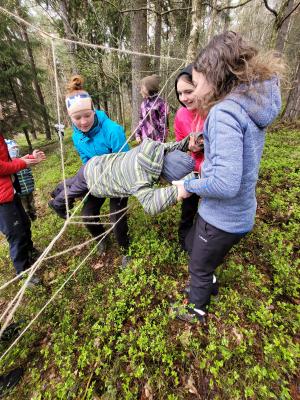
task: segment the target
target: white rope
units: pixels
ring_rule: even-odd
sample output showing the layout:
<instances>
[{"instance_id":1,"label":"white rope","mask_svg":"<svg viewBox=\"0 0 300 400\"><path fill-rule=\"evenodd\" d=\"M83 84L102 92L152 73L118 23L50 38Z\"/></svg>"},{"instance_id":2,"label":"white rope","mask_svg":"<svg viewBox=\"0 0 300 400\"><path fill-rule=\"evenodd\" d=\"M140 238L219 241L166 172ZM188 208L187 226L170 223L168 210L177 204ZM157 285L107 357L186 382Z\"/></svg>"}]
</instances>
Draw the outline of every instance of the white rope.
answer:
<instances>
[{"instance_id":1,"label":"white rope","mask_svg":"<svg viewBox=\"0 0 300 400\"><path fill-rule=\"evenodd\" d=\"M1 355L0 360L1 361L12 348L17 344L20 339L26 332L47 307L55 298L60 292L64 287L76 273L79 269L88 259L93 253L98 245L98 244L93 247L93 248L88 254L79 264L72 272L68 277L58 289L51 297L35 316L27 325L19 335L3 354ZM99 241L100 244L111 231L114 228L112 227L105 232L106 235ZM116 224L121 220L128 211L128 210L117 220ZM1 331L0 334L1 336Z\"/></svg>"},{"instance_id":2,"label":"white rope","mask_svg":"<svg viewBox=\"0 0 300 400\"><path fill-rule=\"evenodd\" d=\"M23 285L17 294L7 307L0 318L0 322L8 313L8 315L0 331L0 338L3 332L11 320L23 297L29 281L36 271L57 240L61 237L72 217L87 197L91 191L92 187L84 197L71 215L67 219L61 230L44 251L40 257L32 267L32 269ZM121 152L125 146L131 138L135 133L138 128L138 125L116 154L110 161L112 164L120 151ZM178 71L183 65L182 63L169 77L166 81L159 94L163 91L168 82ZM110 232L117 223L123 216L107 231ZM146 118L149 114L153 108L152 106L144 118ZM101 175L109 168L109 162L107 166L104 170ZM55 76L56 84L58 88L57 74ZM52 49L53 51L54 45L54 41L50 42L53 44ZM13 305L16 300L15 306ZM0 6L0 11L2 8ZM155 102L154 101L153 106L154 106Z\"/></svg>"},{"instance_id":3,"label":"white rope","mask_svg":"<svg viewBox=\"0 0 300 400\"><path fill-rule=\"evenodd\" d=\"M56 62L55 49L54 40L51 40L52 55L54 72L55 84L56 94L57 116L57 121L59 126L61 126L60 110L59 93L59 87L57 71ZM66 210L67 216L67 220L69 216L69 206L67 196L67 192L65 172L64 161L64 155L63 138L61 134L59 134L60 151L61 155L61 164L63 180L63 183L65 195Z\"/></svg>"},{"instance_id":4,"label":"white rope","mask_svg":"<svg viewBox=\"0 0 300 400\"><path fill-rule=\"evenodd\" d=\"M50 259L55 258L70 252L74 250L82 248L88 244L96 240L97 240L105 234L105 232L104 232L99 235L91 238L79 244L68 248L53 255L46 257L44 257L43 261L46 261ZM33 268L35 264L31 266L31 267L24 271L19 274L4 284L0 287L0 291L4 289L12 283L19 280L22 276L28 274Z\"/></svg>"},{"instance_id":5,"label":"white rope","mask_svg":"<svg viewBox=\"0 0 300 400\"><path fill-rule=\"evenodd\" d=\"M34 25L25 20L19 16L9 11L3 7L0 7L0 11L11 17L17 21L22 23L30 27L38 33L41 37L48 38L66 43L71 43L79 45L96 49L98 48L107 51L112 51L120 53L138 56L142 56L154 58L160 58L170 60L182 61L186 62L186 60L179 58L167 56L162 56L154 54L141 52L133 51L111 47L107 45L93 44L88 42L82 41L73 40L65 38L61 38L49 33Z\"/></svg>"}]
</instances>

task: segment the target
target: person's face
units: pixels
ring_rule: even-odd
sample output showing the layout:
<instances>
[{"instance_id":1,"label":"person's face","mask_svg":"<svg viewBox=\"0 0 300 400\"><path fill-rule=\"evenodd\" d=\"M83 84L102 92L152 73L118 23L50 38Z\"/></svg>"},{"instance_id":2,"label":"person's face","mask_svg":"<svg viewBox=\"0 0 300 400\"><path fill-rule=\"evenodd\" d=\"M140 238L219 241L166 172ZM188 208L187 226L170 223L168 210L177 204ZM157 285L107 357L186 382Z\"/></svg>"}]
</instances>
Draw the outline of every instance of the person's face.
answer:
<instances>
[{"instance_id":1,"label":"person's face","mask_svg":"<svg viewBox=\"0 0 300 400\"><path fill-rule=\"evenodd\" d=\"M146 85L141 85L141 89L140 92L143 98L147 98L149 95L149 94L145 86Z\"/></svg>"},{"instance_id":2,"label":"person's face","mask_svg":"<svg viewBox=\"0 0 300 400\"><path fill-rule=\"evenodd\" d=\"M91 128L93 126L95 113L94 110L86 110L84 111L79 111L73 114L72 114L71 118L72 122L77 128L83 132L88 132Z\"/></svg>"},{"instance_id":3,"label":"person's face","mask_svg":"<svg viewBox=\"0 0 300 400\"><path fill-rule=\"evenodd\" d=\"M19 156L19 147L17 146L13 146L9 151L9 152L11 159L18 158Z\"/></svg>"},{"instance_id":4,"label":"person's face","mask_svg":"<svg viewBox=\"0 0 300 400\"><path fill-rule=\"evenodd\" d=\"M194 93L194 89L195 89L193 84L188 82L184 77L180 77L177 83L177 90L179 98L180 101L185 105L187 109L191 111L196 109L197 108L197 104L196 99Z\"/></svg>"},{"instance_id":5,"label":"person's face","mask_svg":"<svg viewBox=\"0 0 300 400\"><path fill-rule=\"evenodd\" d=\"M213 87L206 79L204 74L193 69L192 75L194 87L195 87L194 91L194 95L200 105L201 103L202 98L203 99L212 91Z\"/></svg>"}]
</instances>

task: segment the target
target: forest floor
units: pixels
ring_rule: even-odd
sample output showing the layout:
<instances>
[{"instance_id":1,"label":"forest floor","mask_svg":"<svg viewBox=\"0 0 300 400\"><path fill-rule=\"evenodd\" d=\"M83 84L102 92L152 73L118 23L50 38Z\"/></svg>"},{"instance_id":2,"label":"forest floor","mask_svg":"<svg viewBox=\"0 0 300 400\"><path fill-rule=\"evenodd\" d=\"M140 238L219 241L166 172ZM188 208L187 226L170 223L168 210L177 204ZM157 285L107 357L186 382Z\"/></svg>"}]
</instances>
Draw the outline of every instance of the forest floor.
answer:
<instances>
[{"instance_id":1,"label":"forest floor","mask_svg":"<svg viewBox=\"0 0 300 400\"><path fill-rule=\"evenodd\" d=\"M145 214L135 199L130 199L129 223L130 227L132 261L125 269L121 269L121 255L112 236L109 250L102 256L95 251L1 362L0 374L22 365L25 371L22 382L4 398L11 400L82 399L106 400L123 399L161 399L165 400L186 399L220 400L263 399L300 399L300 385L296 375L299 364L299 293L300 183L300 131L282 128L268 133L257 192L258 208L255 229L230 254L217 274L221 287L217 298L213 298L207 325L190 325L176 320L169 310L171 300L182 301L180 290L184 285L188 276L186 255L179 250L177 231L180 214L180 204L153 218ZM24 327L38 312L51 296L93 248L94 242L43 262L37 274L44 284L28 290L14 318ZM63 226L63 222L47 206L50 192L61 179L59 145L53 144L44 147L48 160L33 169L36 182L36 198L38 218L32 225L33 239L36 246L42 251ZM91 237L82 225L70 225L55 245L51 255L79 244ZM0 239L0 286L14 276L5 239ZM81 163L72 146L71 139L68 134L65 140L66 176L74 175ZM2 312L22 283L14 283L1 292L0 308ZM1 355L10 343L0 343ZM108 212L107 201L101 213Z\"/></svg>"}]
</instances>

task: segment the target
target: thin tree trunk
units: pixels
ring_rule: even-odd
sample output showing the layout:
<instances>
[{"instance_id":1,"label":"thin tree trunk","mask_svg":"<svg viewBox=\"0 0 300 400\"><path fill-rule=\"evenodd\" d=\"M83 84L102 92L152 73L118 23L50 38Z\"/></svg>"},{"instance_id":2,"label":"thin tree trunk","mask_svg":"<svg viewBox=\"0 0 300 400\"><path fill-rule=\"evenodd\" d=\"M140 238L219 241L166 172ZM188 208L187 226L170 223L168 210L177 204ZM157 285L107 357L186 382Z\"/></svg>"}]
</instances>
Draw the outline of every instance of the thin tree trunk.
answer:
<instances>
[{"instance_id":1,"label":"thin tree trunk","mask_svg":"<svg viewBox=\"0 0 300 400\"><path fill-rule=\"evenodd\" d=\"M215 30L216 20L217 16L216 5L216 1L214 0L212 0L212 4L213 8L212 7L210 19L209 28L207 36L207 42L214 36Z\"/></svg>"},{"instance_id":2,"label":"thin tree trunk","mask_svg":"<svg viewBox=\"0 0 300 400\"><path fill-rule=\"evenodd\" d=\"M64 0L60 0L59 3L59 8L65 33L67 38L71 40L74 40L73 32L69 19L67 5L65 1ZM69 43L67 44L68 48L68 52L70 57L71 69L73 74L77 74L78 70L75 59L76 48L76 44L74 43Z\"/></svg>"},{"instance_id":3,"label":"thin tree trunk","mask_svg":"<svg viewBox=\"0 0 300 400\"><path fill-rule=\"evenodd\" d=\"M286 106L283 112L282 118L285 119L293 121L297 120L300 116L300 61L298 61L298 63L295 73L293 81L293 85L289 93L287 100ZM298 52L298 60L300 59L300 52Z\"/></svg>"},{"instance_id":4,"label":"thin tree trunk","mask_svg":"<svg viewBox=\"0 0 300 400\"><path fill-rule=\"evenodd\" d=\"M224 29L223 27L224 31L225 31L229 30L230 22L231 21L230 14L230 9L226 9L228 10L224 10L223 19L224 17ZM227 7L231 6L231 0L227 0L226 5Z\"/></svg>"},{"instance_id":5,"label":"thin tree trunk","mask_svg":"<svg viewBox=\"0 0 300 400\"><path fill-rule=\"evenodd\" d=\"M199 33L201 25L202 0L192 0L192 19L190 37L189 37L187 53L187 57L188 62L193 62L196 56L198 50L199 44Z\"/></svg>"},{"instance_id":6,"label":"thin tree trunk","mask_svg":"<svg viewBox=\"0 0 300 400\"><path fill-rule=\"evenodd\" d=\"M30 132L34 140L37 140L37 135L35 126L31 112L27 111L29 120L30 122Z\"/></svg>"},{"instance_id":7,"label":"thin tree trunk","mask_svg":"<svg viewBox=\"0 0 300 400\"><path fill-rule=\"evenodd\" d=\"M280 52L283 53L290 25L292 14L290 14L283 22L277 31L277 33L275 43L275 49ZM287 5L280 19L284 18L284 15L288 15L292 10L294 5L294 0L289 0Z\"/></svg>"},{"instance_id":8,"label":"thin tree trunk","mask_svg":"<svg viewBox=\"0 0 300 400\"><path fill-rule=\"evenodd\" d=\"M139 83L142 77L142 71L146 71L149 65L148 58L143 56L132 56L132 122L131 126L132 132L136 129L139 119L139 111L142 98L140 94L140 87ZM131 12L131 39L132 47L134 51L143 52L147 52L147 14L146 10L142 10L138 11ZM133 3L133 8L136 9L147 8L147 0L135 0Z\"/></svg>"},{"instance_id":9,"label":"thin tree trunk","mask_svg":"<svg viewBox=\"0 0 300 400\"><path fill-rule=\"evenodd\" d=\"M42 117L46 136L47 140L51 140L51 133L49 121L45 103L44 99L39 82L38 83L37 71L35 63L31 46L29 40L26 28L22 26L22 32L23 40L25 41L26 47L30 62L33 75L33 82L36 93L38 97L41 108Z\"/></svg>"},{"instance_id":10,"label":"thin tree trunk","mask_svg":"<svg viewBox=\"0 0 300 400\"><path fill-rule=\"evenodd\" d=\"M24 117L19 103L18 98L16 93L12 82L11 79L8 79L11 90L14 100L21 123L22 122L24 121ZM32 146L27 128L25 127L22 128L22 129L25 135L28 146L29 152L32 152L33 149Z\"/></svg>"},{"instance_id":11,"label":"thin tree trunk","mask_svg":"<svg viewBox=\"0 0 300 400\"><path fill-rule=\"evenodd\" d=\"M155 5L156 12L155 33L155 47L154 51L155 55L156 55L160 56L161 52L161 44L162 24L162 18L161 13L162 9L161 4L161 0L156 0ZM155 72L156 70L159 75L160 65L160 58L155 58L154 61L154 66Z\"/></svg>"}]
</instances>

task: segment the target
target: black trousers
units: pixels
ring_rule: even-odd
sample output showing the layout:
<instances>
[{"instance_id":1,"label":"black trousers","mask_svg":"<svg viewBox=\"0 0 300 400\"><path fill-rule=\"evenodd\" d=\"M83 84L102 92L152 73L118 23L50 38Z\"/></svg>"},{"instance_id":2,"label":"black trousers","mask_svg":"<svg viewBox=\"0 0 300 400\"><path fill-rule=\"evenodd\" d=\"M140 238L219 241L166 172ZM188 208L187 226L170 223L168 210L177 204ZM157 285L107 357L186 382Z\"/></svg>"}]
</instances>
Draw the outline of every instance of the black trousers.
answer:
<instances>
[{"instance_id":1,"label":"black trousers","mask_svg":"<svg viewBox=\"0 0 300 400\"><path fill-rule=\"evenodd\" d=\"M210 298L213 285L213 276L216 269L223 261L225 257L232 247L240 241L246 234L235 234L226 232L213 226L208 223L198 214L194 224L186 239L186 244L190 257L189 265L190 281L190 290L189 301L197 308L205 311L210 302Z\"/></svg>"},{"instance_id":2,"label":"black trousers","mask_svg":"<svg viewBox=\"0 0 300 400\"><path fill-rule=\"evenodd\" d=\"M10 254L13 263L17 273L18 274L30 267L31 263L31 256L33 248L33 244L31 238L31 223L23 207L20 199L18 195L15 195L13 201L1 204L0 205L0 230L6 237L9 244Z\"/></svg>"},{"instance_id":3,"label":"black trousers","mask_svg":"<svg viewBox=\"0 0 300 400\"><path fill-rule=\"evenodd\" d=\"M199 201L200 197L195 194L191 194L193 195L186 199L185 198L182 202L181 209L181 218L178 231L179 241L181 246L183 250L187 250L185 243L185 239L186 239L188 233L192 227L194 222L195 217L197 213Z\"/></svg>"},{"instance_id":4,"label":"black trousers","mask_svg":"<svg viewBox=\"0 0 300 400\"><path fill-rule=\"evenodd\" d=\"M114 233L118 242L119 246L125 249L128 249L129 245L127 214L124 213L127 211L119 212L119 211L126 207L128 202L128 198L110 198L110 212L112 215L110 216L110 220L113 224L119 219L121 220L115 225L114 229ZM99 235L105 231L105 230L102 224L97 225L87 223L89 222L99 222L99 216L101 208L106 199L94 197L93 195L89 194L83 207L81 215L84 217L90 216L95 218L84 218L85 226L94 237ZM121 218L122 214L124 216Z\"/></svg>"},{"instance_id":5,"label":"black trousers","mask_svg":"<svg viewBox=\"0 0 300 400\"><path fill-rule=\"evenodd\" d=\"M119 219L121 220L114 226L114 232L118 243L122 248L127 249L129 245L127 214L120 212L118 212L127 206L128 198L110 198L110 214L111 212L110 220L113 224ZM84 218L84 222L86 227L93 236L96 237L105 231L103 225L99 224L92 224L88 222L98 222L100 221L99 217L101 208L106 198L99 198L89 194L83 206L81 214ZM89 191L84 176L84 167L83 165L75 176L66 180L67 192L67 197L70 208L72 207L75 199L83 196ZM62 181L52 193L53 198L55 195L54 203L56 207L65 208L65 195ZM122 214L124 216L120 218Z\"/></svg>"}]
</instances>

